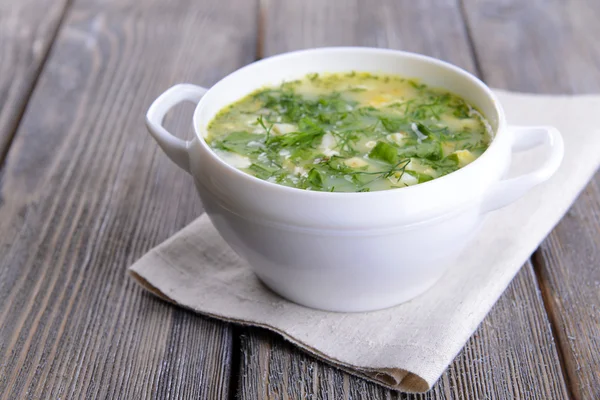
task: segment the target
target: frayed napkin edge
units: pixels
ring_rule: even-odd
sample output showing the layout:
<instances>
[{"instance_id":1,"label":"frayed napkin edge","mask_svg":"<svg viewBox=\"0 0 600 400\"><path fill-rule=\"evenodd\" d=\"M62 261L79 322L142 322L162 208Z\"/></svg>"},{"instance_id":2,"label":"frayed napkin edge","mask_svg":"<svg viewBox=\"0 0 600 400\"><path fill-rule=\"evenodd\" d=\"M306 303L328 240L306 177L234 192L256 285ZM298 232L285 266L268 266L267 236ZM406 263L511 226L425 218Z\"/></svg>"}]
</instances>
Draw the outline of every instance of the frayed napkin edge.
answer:
<instances>
[{"instance_id":1,"label":"frayed napkin edge","mask_svg":"<svg viewBox=\"0 0 600 400\"><path fill-rule=\"evenodd\" d=\"M309 355L325 363L341 370L349 374L392 390L407 393L424 393L430 391L439 377L432 382L429 382L417 374L403 369L390 367L372 368L364 368L347 364L335 359L326 356L319 351L275 328L268 325L227 317L196 309L177 302L168 296L160 289L149 282L140 272L135 270L132 265L127 271L129 276L142 288L162 300L200 315L228 323L249 327L254 327L265 329L278 335L290 343L296 346Z\"/></svg>"}]
</instances>

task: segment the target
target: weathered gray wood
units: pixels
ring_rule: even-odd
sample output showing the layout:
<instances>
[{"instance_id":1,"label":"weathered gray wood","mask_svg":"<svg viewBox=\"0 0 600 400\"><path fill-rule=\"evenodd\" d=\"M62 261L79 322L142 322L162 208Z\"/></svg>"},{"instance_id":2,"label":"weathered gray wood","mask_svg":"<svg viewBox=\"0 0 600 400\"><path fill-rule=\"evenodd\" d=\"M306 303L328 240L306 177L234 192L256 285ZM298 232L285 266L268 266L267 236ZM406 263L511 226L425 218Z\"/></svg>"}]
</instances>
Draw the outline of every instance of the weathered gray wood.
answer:
<instances>
[{"instance_id":1,"label":"weathered gray wood","mask_svg":"<svg viewBox=\"0 0 600 400\"><path fill-rule=\"evenodd\" d=\"M563 399L567 397L559 366L555 361L556 353L547 321L542 318L532 318L531 315L544 315L532 268L529 264L517 276L507 291L432 391L424 395L406 395L384 389L379 386L354 377L318 361L277 336L262 330L250 330L242 338L242 373L240 384L240 391L245 399L313 398L318 399L445 399L457 398L474 399Z\"/></svg>"},{"instance_id":2,"label":"weathered gray wood","mask_svg":"<svg viewBox=\"0 0 600 400\"><path fill-rule=\"evenodd\" d=\"M597 40L600 35L600 2L594 0L558 1L505 1L501 2L465 0L465 8L481 68L488 83L498 87L545 93L600 93L600 45ZM546 305L557 337L571 392L576 399L600 399L600 268L600 173L583 193L567 215L543 244L534 259Z\"/></svg>"},{"instance_id":3,"label":"weathered gray wood","mask_svg":"<svg viewBox=\"0 0 600 400\"><path fill-rule=\"evenodd\" d=\"M0 0L0 163L3 158L6 150L13 136L25 106L33 88L61 20L67 8L68 0Z\"/></svg>"},{"instance_id":4,"label":"weathered gray wood","mask_svg":"<svg viewBox=\"0 0 600 400\"><path fill-rule=\"evenodd\" d=\"M132 0L108 2L76 1L66 19L22 121L2 171L0 223L0 399L41 398L228 398L231 369L232 333L229 325L196 316L158 300L139 289L126 275L126 267L152 247L171 235L202 212L190 177L171 163L145 131L143 115L152 100L169 86L182 80L208 85L230 71L254 59L256 32L255 3L251 1L218 0L165 2ZM184 135L190 133L190 106L170 120L168 127Z\"/></svg>"},{"instance_id":5,"label":"weathered gray wood","mask_svg":"<svg viewBox=\"0 0 600 400\"><path fill-rule=\"evenodd\" d=\"M424 396L399 395L342 372L314 359L286 343L279 336L260 330L250 330L242 339L240 391L243 398L254 399L272 398L365 399L388 398L483 398L506 399L520 398L561 399L567 397L565 386L550 328L531 264L527 263L479 329L431 392ZM266 55L300 48L331 45L360 45L383 46L420 52L444 59L476 73L458 2L449 1L425 1L421 2L397 1L353 2L308 0L301 2L265 1L263 11L263 50Z\"/></svg>"},{"instance_id":6,"label":"weathered gray wood","mask_svg":"<svg viewBox=\"0 0 600 400\"><path fill-rule=\"evenodd\" d=\"M534 258L542 290L557 337L571 390L576 399L600 399L600 207L600 177L597 176L581 195L577 201L555 230L541 246Z\"/></svg>"},{"instance_id":7,"label":"weathered gray wood","mask_svg":"<svg viewBox=\"0 0 600 400\"><path fill-rule=\"evenodd\" d=\"M596 40L600 35L600 26L597 22L600 11L600 4L595 0L573 0L569 1L545 0L520 1L516 0L462 0L463 6L483 78L490 85L516 91L563 94L568 93L597 93L600 85L598 66L600 62L600 48Z\"/></svg>"},{"instance_id":8,"label":"weathered gray wood","mask_svg":"<svg viewBox=\"0 0 600 400\"><path fill-rule=\"evenodd\" d=\"M377 0L373 1L349 0L320 1L316 0L300 1L292 1L262 0L262 43L260 47L264 56L305 48L329 46L365 46L393 48L422 53L449 61L471 72L475 71L460 12L455 1L437 0L430 0L415 2L407 1Z\"/></svg>"}]
</instances>

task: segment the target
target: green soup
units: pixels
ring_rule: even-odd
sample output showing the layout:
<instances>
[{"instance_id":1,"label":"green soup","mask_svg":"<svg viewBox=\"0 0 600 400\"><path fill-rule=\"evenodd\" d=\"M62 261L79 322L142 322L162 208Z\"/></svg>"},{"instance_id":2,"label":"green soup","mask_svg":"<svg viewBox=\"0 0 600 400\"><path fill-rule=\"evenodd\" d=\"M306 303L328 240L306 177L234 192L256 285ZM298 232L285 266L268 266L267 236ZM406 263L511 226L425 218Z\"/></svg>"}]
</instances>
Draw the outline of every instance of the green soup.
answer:
<instances>
[{"instance_id":1,"label":"green soup","mask_svg":"<svg viewBox=\"0 0 600 400\"><path fill-rule=\"evenodd\" d=\"M425 182L453 172L473 161L483 153L491 141L491 128L480 112L456 95L402 77L353 72L345 74L310 74L301 80L286 82L277 87L267 87L256 91L220 111L208 126L207 142L219 157L231 165L258 178L279 184L307 190L345 192L362 192L400 188Z\"/></svg>"}]
</instances>

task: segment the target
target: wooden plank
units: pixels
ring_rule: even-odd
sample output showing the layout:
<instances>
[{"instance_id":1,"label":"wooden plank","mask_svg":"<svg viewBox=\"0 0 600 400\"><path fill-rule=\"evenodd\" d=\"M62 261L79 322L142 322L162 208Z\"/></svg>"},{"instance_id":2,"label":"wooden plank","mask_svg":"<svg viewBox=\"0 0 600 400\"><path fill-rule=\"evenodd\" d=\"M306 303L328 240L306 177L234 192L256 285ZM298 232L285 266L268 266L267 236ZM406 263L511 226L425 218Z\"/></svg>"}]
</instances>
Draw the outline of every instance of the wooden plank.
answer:
<instances>
[{"instance_id":1,"label":"wooden plank","mask_svg":"<svg viewBox=\"0 0 600 400\"><path fill-rule=\"evenodd\" d=\"M338 0L325 2L316 0L300 1L288 1L262 0L262 43L260 47L265 56L304 48L328 46L362 46L385 47L417 52L446 60L471 72L475 72L460 13L454 1L430 0L416 2L383 0L368 2L358 0L346 1Z\"/></svg>"},{"instance_id":2,"label":"wooden plank","mask_svg":"<svg viewBox=\"0 0 600 400\"><path fill-rule=\"evenodd\" d=\"M598 67L600 63L600 47L596 40L600 35L600 26L597 22L600 11L600 4L594 0L572 0L567 2L556 0L537 0L524 2L517 0L504 0L500 2L492 0L462 0L463 6L483 78L490 85L516 91L563 94L567 93L597 93L600 86Z\"/></svg>"},{"instance_id":3,"label":"wooden plank","mask_svg":"<svg viewBox=\"0 0 600 400\"><path fill-rule=\"evenodd\" d=\"M68 0L0 0L0 162L1 162L11 141L26 104L63 16L67 8Z\"/></svg>"},{"instance_id":4,"label":"wooden plank","mask_svg":"<svg viewBox=\"0 0 600 400\"><path fill-rule=\"evenodd\" d=\"M361 398L366 399L387 398L485 398L502 399L525 398L566 398L567 396L555 346L531 264L527 263L520 273L468 343L431 392L422 396L400 395L349 375L314 359L286 343L279 336L260 330L250 330L242 339L240 393L247 399L280 398ZM284 2L267 1L263 10L264 55L301 48L330 45L362 45L383 46L421 52L447 60L476 73L458 3L433 0L418 2L400 2L389 0L373 2L310 1Z\"/></svg>"},{"instance_id":5,"label":"wooden plank","mask_svg":"<svg viewBox=\"0 0 600 400\"><path fill-rule=\"evenodd\" d=\"M489 84L499 87L545 93L600 93L600 45L596 40L600 35L600 26L597 22L600 15L600 2L592 0L528 2L512 1L495 2L469 0L464 3L482 71ZM600 268L600 174L597 174L566 216L543 244L534 258L545 302L554 328L573 397L580 399L600 399Z\"/></svg>"},{"instance_id":6,"label":"wooden plank","mask_svg":"<svg viewBox=\"0 0 600 400\"><path fill-rule=\"evenodd\" d=\"M224 0L161 2L157 1L75 2L60 32L2 170L0 230L0 399L30 398L228 398L231 369L232 333L230 326L173 307L140 290L126 274L126 268L142 254L184 226L203 211L190 178L170 162L146 132L142 117L153 99L172 84L183 81L209 85L228 72L254 60L256 33L255 3ZM167 128L190 135L191 106L174 113Z\"/></svg>"},{"instance_id":7,"label":"wooden plank","mask_svg":"<svg viewBox=\"0 0 600 400\"><path fill-rule=\"evenodd\" d=\"M567 398L563 382L560 378L560 367L555 360L556 353L547 321L541 318L532 318L531 314L544 315L532 269L529 263L518 275L482 324L433 389L425 395L408 395L390 391L372 383L354 377L316 360L274 334L258 329L249 330L242 338L242 369L240 391L245 399L315 398L322 399L448 399L452 398L483 399L560 399Z\"/></svg>"},{"instance_id":8,"label":"wooden plank","mask_svg":"<svg viewBox=\"0 0 600 400\"><path fill-rule=\"evenodd\" d=\"M600 399L600 268L600 176L597 175L554 231L541 246L534 258L542 290L556 334L573 397L577 399Z\"/></svg>"}]
</instances>

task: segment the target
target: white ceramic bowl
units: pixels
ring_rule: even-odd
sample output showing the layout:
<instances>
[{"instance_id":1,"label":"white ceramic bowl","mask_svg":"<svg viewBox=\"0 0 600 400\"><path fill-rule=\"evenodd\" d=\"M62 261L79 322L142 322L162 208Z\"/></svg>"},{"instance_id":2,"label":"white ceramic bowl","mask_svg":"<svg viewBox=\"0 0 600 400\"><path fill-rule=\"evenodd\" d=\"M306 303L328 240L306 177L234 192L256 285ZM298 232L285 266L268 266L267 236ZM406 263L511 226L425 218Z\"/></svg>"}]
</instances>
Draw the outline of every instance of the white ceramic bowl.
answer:
<instances>
[{"instance_id":1,"label":"white ceramic bowl","mask_svg":"<svg viewBox=\"0 0 600 400\"><path fill-rule=\"evenodd\" d=\"M398 51L369 48L323 48L282 54L253 63L227 76L209 90L190 84L175 85L157 98L147 113L147 127L164 152L179 166L192 175L207 213L222 236L237 253L248 261L254 271L267 286L284 297L306 306L333 311L365 311L389 307L411 299L431 287L471 241L487 212L511 203L536 185L548 179L559 167L563 154L563 142L557 130L550 127L507 127L503 110L492 91L476 77L457 67L426 56ZM431 181L406 188L362 193L335 193L308 191L283 186L258 179L228 165L211 150L204 140L207 124L221 108L266 85L274 85L315 72L345 72L354 70L414 77L431 86L444 88L462 97L482 111L492 126L495 136L489 148L476 161L453 173ZM197 103L193 119L196 138L186 142L171 135L161 124L165 114L182 100ZM533 172L511 179L502 179L511 164L511 153L540 145L547 146L545 161Z\"/></svg>"}]
</instances>

